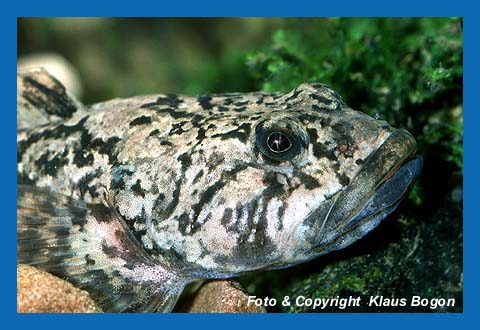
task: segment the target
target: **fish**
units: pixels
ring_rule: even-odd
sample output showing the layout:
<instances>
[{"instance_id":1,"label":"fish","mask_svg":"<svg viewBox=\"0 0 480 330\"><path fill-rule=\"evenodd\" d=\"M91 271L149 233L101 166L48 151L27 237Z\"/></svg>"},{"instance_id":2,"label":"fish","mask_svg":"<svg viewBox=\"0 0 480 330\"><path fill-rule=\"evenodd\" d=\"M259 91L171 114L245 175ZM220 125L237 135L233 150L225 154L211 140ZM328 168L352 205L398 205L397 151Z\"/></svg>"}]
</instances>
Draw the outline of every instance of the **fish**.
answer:
<instances>
[{"instance_id":1,"label":"fish","mask_svg":"<svg viewBox=\"0 0 480 330\"><path fill-rule=\"evenodd\" d=\"M423 161L416 153L416 141L409 132L350 108L338 93L322 83L303 83L287 94L265 92L208 94L193 96L170 94L145 95L112 100L87 106L76 100L57 79L42 68L17 73L17 258L19 263L31 265L60 277L86 291L105 312L167 312L172 310L186 285L199 280L231 278L257 271L284 268L306 262L326 253L343 248L363 237L394 211L419 177Z\"/></svg>"}]
</instances>

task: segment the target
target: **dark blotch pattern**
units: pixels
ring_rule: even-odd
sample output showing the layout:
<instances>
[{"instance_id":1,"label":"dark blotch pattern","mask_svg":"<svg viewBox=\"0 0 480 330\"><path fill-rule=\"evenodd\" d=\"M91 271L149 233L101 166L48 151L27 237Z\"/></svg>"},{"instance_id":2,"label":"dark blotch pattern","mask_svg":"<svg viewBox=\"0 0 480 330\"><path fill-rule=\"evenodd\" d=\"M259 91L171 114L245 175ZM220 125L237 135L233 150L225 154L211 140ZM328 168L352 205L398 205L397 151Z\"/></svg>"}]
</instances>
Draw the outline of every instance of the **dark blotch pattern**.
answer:
<instances>
[{"instance_id":1,"label":"dark blotch pattern","mask_svg":"<svg viewBox=\"0 0 480 330\"><path fill-rule=\"evenodd\" d=\"M98 222L104 222L108 223L112 221L114 218L113 214L113 210L103 204L88 204L88 208L89 208L91 213L95 218Z\"/></svg>"},{"instance_id":2,"label":"dark blotch pattern","mask_svg":"<svg viewBox=\"0 0 480 330\"><path fill-rule=\"evenodd\" d=\"M298 175L301 181L304 185L307 190L312 190L321 186L317 179L310 175L306 174L302 172L299 172Z\"/></svg>"},{"instance_id":3,"label":"dark blotch pattern","mask_svg":"<svg viewBox=\"0 0 480 330\"><path fill-rule=\"evenodd\" d=\"M309 95L311 98L316 100L320 103L323 104L330 105L330 104L333 100L319 95L317 94L313 94L313 93Z\"/></svg>"},{"instance_id":4,"label":"dark blotch pattern","mask_svg":"<svg viewBox=\"0 0 480 330\"><path fill-rule=\"evenodd\" d=\"M190 226L191 222L188 214L186 213L182 213L176 220L178 221L179 225L179 231L184 235L186 235L187 230Z\"/></svg>"},{"instance_id":5,"label":"dark blotch pattern","mask_svg":"<svg viewBox=\"0 0 480 330\"><path fill-rule=\"evenodd\" d=\"M168 135L180 135L182 134L187 131L183 129L183 125L189 122L187 121L181 121L183 122L173 124L171 129Z\"/></svg>"},{"instance_id":6,"label":"dark blotch pattern","mask_svg":"<svg viewBox=\"0 0 480 330\"><path fill-rule=\"evenodd\" d=\"M220 137L221 140L223 140L235 138L239 140L244 143L246 142L250 135L251 129L251 125L248 123L243 123L237 128L231 131L225 133L221 133L213 135L212 137Z\"/></svg>"},{"instance_id":7,"label":"dark blotch pattern","mask_svg":"<svg viewBox=\"0 0 480 330\"><path fill-rule=\"evenodd\" d=\"M177 160L180 161L182 168L182 172L184 173L191 165L192 163L191 156L188 152L178 156Z\"/></svg>"},{"instance_id":8,"label":"dark blotch pattern","mask_svg":"<svg viewBox=\"0 0 480 330\"><path fill-rule=\"evenodd\" d=\"M84 198L86 192L89 192L92 197L98 197L98 193L95 186L90 186L90 184L95 178L99 178L103 173L100 169L95 170L97 171L86 173L79 181L77 185L79 189L82 198Z\"/></svg>"},{"instance_id":9,"label":"dark blotch pattern","mask_svg":"<svg viewBox=\"0 0 480 330\"><path fill-rule=\"evenodd\" d=\"M87 266L94 265L95 265L95 260L92 258L91 257L89 254L86 254L85 257L86 264Z\"/></svg>"},{"instance_id":10,"label":"dark blotch pattern","mask_svg":"<svg viewBox=\"0 0 480 330\"><path fill-rule=\"evenodd\" d=\"M33 144L41 140L52 139L65 139L75 133L85 130L84 124L88 119L89 116L84 116L76 125L68 126L63 124L57 125L53 125L41 132L30 132L25 140L19 141L17 144L17 162L20 163L26 150Z\"/></svg>"},{"instance_id":11,"label":"dark blotch pattern","mask_svg":"<svg viewBox=\"0 0 480 330\"><path fill-rule=\"evenodd\" d=\"M50 88L44 85L32 77L25 76L23 77L24 89L22 96L36 108L41 109L50 115L55 115L64 119L71 118L78 108L73 101L67 94L65 88L58 80L51 76L49 78L53 81L53 86Z\"/></svg>"},{"instance_id":12,"label":"dark blotch pattern","mask_svg":"<svg viewBox=\"0 0 480 330\"><path fill-rule=\"evenodd\" d=\"M112 169L111 174L110 189L121 189L125 186L124 177L126 176L130 176L134 173L132 171L126 168L122 167L116 167Z\"/></svg>"},{"instance_id":13,"label":"dark blotch pattern","mask_svg":"<svg viewBox=\"0 0 480 330\"><path fill-rule=\"evenodd\" d=\"M207 95L203 95L205 96L199 96L198 99L197 99L201 107L205 110L209 110L213 108L213 106L210 101L212 100L212 97Z\"/></svg>"},{"instance_id":14,"label":"dark blotch pattern","mask_svg":"<svg viewBox=\"0 0 480 330\"><path fill-rule=\"evenodd\" d=\"M226 226L230 223L232 219L233 211L231 208L226 208L224 211L224 213L221 220L221 224L224 226Z\"/></svg>"},{"instance_id":15,"label":"dark blotch pattern","mask_svg":"<svg viewBox=\"0 0 480 330\"><path fill-rule=\"evenodd\" d=\"M204 172L204 171L202 168L197 174L194 179L192 183L194 184L198 182L199 179L203 176Z\"/></svg>"},{"instance_id":16,"label":"dark blotch pattern","mask_svg":"<svg viewBox=\"0 0 480 330\"><path fill-rule=\"evenodd\" d=\"M157 129L152 130L149 134L149 137L152 137L159 134L159 130Z\"/></svg>"},{"instance_id":17,"label":"dark blotch pattern","mask_svg":"<svg viewBox=\"0 0 480 330\"><path fill-rule=\"evenodd\" d=\"M68 151L66 148L62 154L57 154L52 157L52 153L48 150L39 157L34 163L40 170L42 174L49 175L53 177L57 175L59 168L68 163L68 157L67 159Z\"/></svg>"},{"instance_id":18,"label":"dark blotch pattern","mask_svg":"<svg viewBox=\"0 0 480 330\"><path fill-rule=\"evenodd\" d=\"M349 185L350 181L350 178L346 175L343 173L341 174L337 173L337 176L341 185L344 186L345 186Z\"/></svg>"},{"instance_id":19,"label":"dark blotch pattern","mask_svg":"<svg viewBox=\"0 0 480 330\"><path fill-rule=\"evenodd\" d=\"M157 98L156 102L143 104L140 108L155 108L161 106L166 106L174 108L177 108L178 106L181 102L178 97L177 95L173 94L166 94L168 95L160 96Z\"/></svg>"},{"instance_id":20,"label":"dark blotch pattern","mask_svg":"<svg viewBox=\"0 0 480 330\"><path fill-rule=\"evenodd\" d=\"M135 184L131 186L131 190L133 191L134 195L138 196L145 197L145 192L143 188L142 190L141 183L140 179L137 179L136 183Z\"/></svg>"},{"instance_id":21,"label":"dark blotch pattern","mask_svg":"<svg viewBox=\"0 0 480 330\"><path fill-rule=\"evenodd\" d=\"M285 101L289 102L290 101L294 100L298 97L301 92L301 90L297 88L293 91L292 95L285 99Z\"/></svg>"},{"instance_id":22,"label":"dark blotch pattern","mask_svg":"<svg viewBox=\"0 0 480 330\"><path fill-rule=\"evenodd\" d=\"M325 144L317 142L318 137L317 130L315 129L308 129L308 131L310 138L312 142L313 149L313 153L316 158L320 158L324 157L330 160L335 161L338 159L335 154L335 148L330 148Z\"/></svg>"},{"instance_id":23,"label":"dark blotch pattern","mask_svg":"<svg viewBox=\"0 0 480 330\"><path fill-rule=\"evenodd\" d=\"M200 227L195 225L201 212L208 203L215 197L216 193L222 189L238 172L243 170L247 166L242 164L232 169L233 170L226 171L222 174L221 178L212 185L208 187L205 191L201 192L199 198L199 202L193 206L194 215L194 219L192 219L192 234L195 234L195 229L199 229Z\"/></svg>"},{"instance_id":24,"label":"dark blotch pattern","mask_svg":"<svg viewBox=\"0 0 480 330\"><path fill-rule=\"evenodd\" d=\"M140 125L149 124L153 121L152 120L150 116L142 116L137 118L136 118L132 121L131 121L129 125L130 127Z\"/></svg>"}]
</instances>

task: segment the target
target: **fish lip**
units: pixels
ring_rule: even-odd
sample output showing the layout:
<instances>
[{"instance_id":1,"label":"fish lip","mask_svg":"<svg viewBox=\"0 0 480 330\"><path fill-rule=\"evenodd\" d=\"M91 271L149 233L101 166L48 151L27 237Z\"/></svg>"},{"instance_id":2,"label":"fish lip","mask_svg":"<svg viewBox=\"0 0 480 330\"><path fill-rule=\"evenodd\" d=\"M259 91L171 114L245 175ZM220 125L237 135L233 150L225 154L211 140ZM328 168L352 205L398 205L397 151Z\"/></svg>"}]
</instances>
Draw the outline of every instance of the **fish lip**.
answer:
<instances>
[{"instance_id":1,"label":"fish lip","mask_svg":"<svg viewBox=\"0 0 480 330\"><path fill-rule=\"evenodd\" d=\"M423 160L421 156L418 156L409 158L399 166L397 170L392 171L372 195L368 201L360 211L351 217L348 221L348 225L343 228L340 236L343 236L350 231L354 233L352 236L357 239L362 237L377 226L385 218L396 209L399 204L409 193L420 174L421 169L423 165ZM390 188L397 190L392 196L388 196ZM381 207L375 207L375 204L379 205L381 203Z\"/></svg>"},{"instance_id":2,"label":"fish lip","mask_svg":"<svg viewBox=\"0 0 480 330\"><path fill-rule=\"evenodd\" d=\"M416 142L412 135L405 130L400 129L392 132L372 155L367 158L362 168L352 181L351 185L337 195L322 222L316 241L316 252L321 254L346 247L372 230L385 218L394 211L400 202L410 191L419 175L423 164L421 156L416 156Z\"/></svg>"}]
</instances>

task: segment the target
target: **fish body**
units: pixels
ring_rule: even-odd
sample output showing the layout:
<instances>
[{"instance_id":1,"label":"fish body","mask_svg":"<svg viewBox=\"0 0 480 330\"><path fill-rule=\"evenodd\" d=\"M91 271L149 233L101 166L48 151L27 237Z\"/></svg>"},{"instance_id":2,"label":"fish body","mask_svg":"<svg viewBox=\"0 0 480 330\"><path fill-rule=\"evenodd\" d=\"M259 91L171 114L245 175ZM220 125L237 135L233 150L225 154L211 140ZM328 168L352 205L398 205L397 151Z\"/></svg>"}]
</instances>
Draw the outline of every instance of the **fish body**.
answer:
<instances>
[{"instance_id":1,"label":"fish body","mask_svg":"<svg viewBox=\"0 0 480 330\"><path fill-rule=\"evenodd\" d=\"M416 144L410 133L351 109L336 92L322 84L303 84L289 93L239 93L190 96L168 94L140 96L84 106L72 98L60 83L42 69L18 75L18 250L19 262L31 264L62 277L83 288L107 311L170 311L186 284L199 279L232 277L258 270L283 268L309 260L327 252L345 247L365 235L394 210L419 175L422 162L415 154Z\"/></svg>"}]
</instances>

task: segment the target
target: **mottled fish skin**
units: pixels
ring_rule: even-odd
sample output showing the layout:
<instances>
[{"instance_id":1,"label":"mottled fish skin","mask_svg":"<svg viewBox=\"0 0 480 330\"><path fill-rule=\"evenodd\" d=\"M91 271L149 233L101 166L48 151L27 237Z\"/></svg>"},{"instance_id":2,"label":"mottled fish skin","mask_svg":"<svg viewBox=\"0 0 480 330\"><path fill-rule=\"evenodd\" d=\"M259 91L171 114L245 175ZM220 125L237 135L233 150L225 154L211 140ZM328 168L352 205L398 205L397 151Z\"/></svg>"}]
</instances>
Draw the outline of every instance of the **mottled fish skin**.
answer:
<instances>
[{"instance_id":1,"label":"mottled fish skin","mask_svg":"<svg viewBox=\"0 0 480 330\"><path fill-rule=\"evenodd\" d=\"M191 280L169 268L166 262L162 264L150 257L132 235L114 209L102 204L87 204L82 201L73 199L63 194L53 193L47 189L24 185L18 185L18 218L17 251L19 261L44 269L83 288L87 289L91 297L106 311L126 312L141 311L169 310L173 308L185 285Z\"/></svg>"},{"instance_id":2,"label":"mottled fish skin","mask_svg":"<svg viewBox=\"0 0 480 330\"><path fill-rule=\"evenodd\" d=\"M289 93L250 93L210 94L196 97L179 95L153 95L113 100L88 107L77 107L70 118L62 118L34 127L23 128L18 131L18 182L47 189L87 203L106 205L114 209L150 258L189 279L229 277L260 269L279 268L305 261L334 249L342 248L365 234L375 226L367 224L350 236L343 226L374 193L359 190L363 183L354 181L371 155L381 158L386 155L392 159L374 178L364 174L373 191L403 162L414 153L415 141L406 131L393 129L387 123L350 109L337 93L323 84L301 84ZM282 132L290 137L290 149L284 154L271 153L267 144L272 132ZM418 174L421 164L417 162L404 181L405 192ZM396 207L400 198L389 199L388 211L376 216L375 225ZM361 206L349 201L348 190L363 198ZM343 217L330 222L332 208ZM340 200L350 208L340 209L335 200Z\"/></svg>"}]
</instances>

